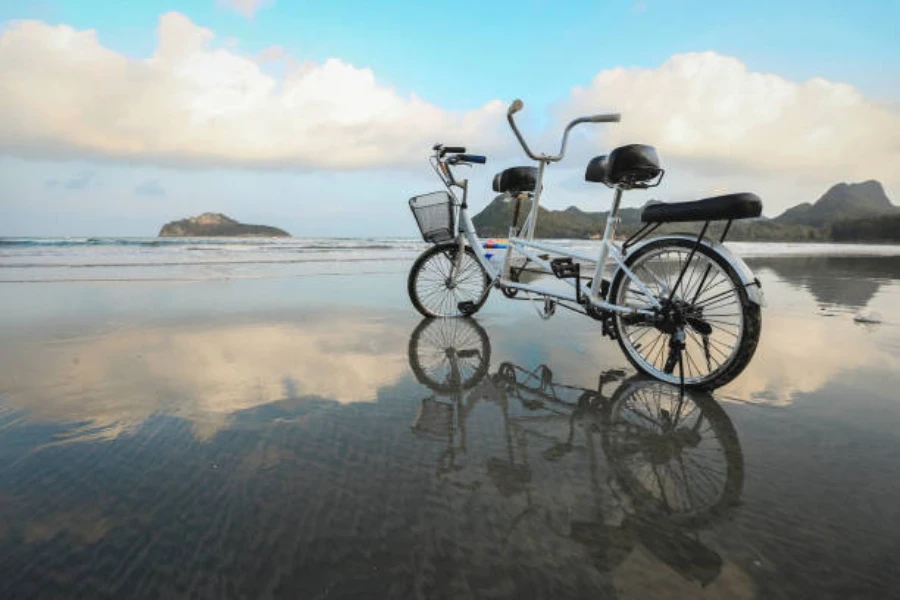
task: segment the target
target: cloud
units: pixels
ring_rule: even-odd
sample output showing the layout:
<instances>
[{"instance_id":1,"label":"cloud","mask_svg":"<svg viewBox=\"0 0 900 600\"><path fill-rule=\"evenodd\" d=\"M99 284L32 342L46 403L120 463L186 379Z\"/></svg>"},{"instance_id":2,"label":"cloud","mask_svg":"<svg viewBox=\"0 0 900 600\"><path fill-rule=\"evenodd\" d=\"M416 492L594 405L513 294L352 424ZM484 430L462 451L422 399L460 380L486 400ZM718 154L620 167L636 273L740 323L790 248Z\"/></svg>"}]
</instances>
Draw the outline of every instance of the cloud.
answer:
<instances>
[{"instance_id":1,"label":"cloud","mask_svg":"<svg viewBox=\"0 0 900 600\"><path fill-rule=\"evenodd\" d=\"M31 158L111 158L180 166L203 165L234 165L254 167L355 168L419 162L433 143L447 139L480 140L482 149L509 135L502 129L503 104L497 100L467 113L447 112L414 96L405 97L377 83L371 70L358 68L334 58L321 64L299 63L279 81L263 72L254 60L223 48L210 48L214 33L171 11L160 18L158 48L149 59L135 60L102 47L93 30L79 31L65 25L51 26L35 21L16 22L0 35L0 70L4 75L4 92L0 97L0 152Z\"/></svg>"},{"instance_id":2,"label":"cloud","mask_svg":"<svg viewBox=\"0 0 900 600\"><path fill-rule=\"evenodd\" d=\"M80 173L68 181L64 183L63 188L70 190L81 190L90 187L95 177L95 172L88 170L80 172Z\"/></svg>"},{"instance_id":3,"label":"cloud","mask_svg":"<svg viewBox=\"0 0 900 600\"><path fill-rule=\"evenodd\" d=\"M587 87L575 88L561 111L568 115L598 113L604 108L622 111L622 123L596 129L610 146L633 142L651 143L658 148L664 161L667 157L712 172L725 170L835 182L842 179L897 178L900 171L900 113L869 101L851 85L814 78L800 84L773 74L751 72L740 60L710 52L675 55L657 68L618 68L600 72Z\"/></svg>"},{"instance_id":4,"label":"cloud","mask_svg":"<svg viewBox=\"0 0 900 600\"><path fill-rule=\"evenodd\" d=\"M165 190L160 184L158 179L152 179L143 182L134 187L134 191L136 194L148 196L165 196Z\"/></svg>"},{"instance_id":5,"label":"cloud","mask_svg":"<svg viewBox=\"0 0 900 600\"><path fill-rule=\"evenodd\" d=\"M496 159L511 149L521 158L505 123L505 104L495 99L469 111L449 111L379 83L373 71L333 58L317 64L274 45L251 57L217 43L213 32L172 11L159 18L159 44L151 56L139 60L112 51L99 43L94 31L27 21L13 23L0 33L0 73L4 73L4 93L0 95L0 154L39 159L109 160L180 167L290 168L300 170L357 169L419 165L433 142L461 140ZM738 186L766 194L767 215L801 201L813 201L834 182L879 178L894 197L900 190L900 106L870 102L854 87L817 78L797 83L776 75L752 72L738 59L709 52L676 55L655 68L617 68L600 72L585 86L576 88L560 103L559 112L569 116L615 110L623 112L623 123L593 127L592 154L620 143L643 142L656 145L669 172L661 197L679 200ZM528 136L535 147L550 148L558 142L557 122L542 135ZM577 166L578 139L562 168Z\"/></svg>"},{"instance_id":6,"label":"cloud","mask_svg":"<svg viewBox=\"0 0 900 600\"><path fill-rule=\"evenodd\" d=\"M287 55L283 47L276 45L271 45L257 54L256 61L261 63L278 61L284 59Z\"/></svg>"},{"instance_id":7,"label":"cloud","mask_svg":"<svg viewBox=\"0 0 900 600\"><path fill-rule=\"evenodd\" d=\"M80 190L85 189L91 186L95 178L95 173L90 170L84 170L67 180L61 180L57 178L50 178L45 180L45 187L61 187L67 190Z\"/></svg>"},{"instance_id":8,"label":"cloud","mask_svg":"<svg viewBox=\"0 0 900 600\"><path fill-rule=\"evenodd\" d=\"M258 10L266 3L265 0L219 0L219 4L237 12L248 18L253 18L257 10Z\"/></svg>"}]
</instances>

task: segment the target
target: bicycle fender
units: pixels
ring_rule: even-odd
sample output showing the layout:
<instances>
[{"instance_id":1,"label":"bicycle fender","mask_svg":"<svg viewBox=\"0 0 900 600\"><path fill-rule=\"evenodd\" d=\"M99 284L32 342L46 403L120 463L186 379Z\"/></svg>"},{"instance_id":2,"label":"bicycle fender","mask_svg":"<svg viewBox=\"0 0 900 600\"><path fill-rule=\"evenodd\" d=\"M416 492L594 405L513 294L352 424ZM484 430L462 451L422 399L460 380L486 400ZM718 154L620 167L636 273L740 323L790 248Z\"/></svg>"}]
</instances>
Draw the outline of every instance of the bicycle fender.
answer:
<instances>
[{"instance_id":1,"label":"bicycle fender","mask_svg":"<svg viewBox=\"0 0 900 600\"><path fill-rule=\"evenodd\" d=\"M725 262L731 266L738 275L747 292L750 301L760 306L765 306L765 300L760 283L743 259L734 254L721 243L711 239L705 238L699 242L720 256ZM627 249L629 254L637 251L648 244L666 239L675 239L696 242L697 234L668 234L644 240ZM613 281L618 274L615 274Z\"/></svg>"}]
</instances>

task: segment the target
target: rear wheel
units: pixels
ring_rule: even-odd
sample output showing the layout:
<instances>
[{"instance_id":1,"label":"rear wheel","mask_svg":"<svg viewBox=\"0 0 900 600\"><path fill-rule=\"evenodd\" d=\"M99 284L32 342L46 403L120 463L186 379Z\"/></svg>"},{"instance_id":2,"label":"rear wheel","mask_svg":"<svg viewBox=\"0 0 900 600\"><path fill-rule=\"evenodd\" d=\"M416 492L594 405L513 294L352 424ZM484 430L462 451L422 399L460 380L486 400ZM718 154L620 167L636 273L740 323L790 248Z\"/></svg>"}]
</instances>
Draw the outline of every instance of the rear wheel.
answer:
<instances>
[{"instance_id":1,"label":"rear wheel","mask_svg":"<svg viewBox=\"0 0 900 600\"><path fill-rule=\"evenodd\" d=\"M737 377L748 364L757 347L761 326L760 306L750 300L745 286L733 268L713 249L686 239L664 238L648 244L629 256L625 264L662 306L653 317L616 313L613 319L619 343L628 360L642 372L669 383L681 383L680 372L674 358L672 339L679 329L685 333L681 364L685 384L700 387L718 387ZM653 311L653 302L632 278L620 269L610 289L610 297L615 304Z\"/></svg>"},{"instance_id":2,"label":"rear wheel","mask_svg":"<svg viewBox=\"0 0 900 600\"><path fill-rule=\"evenodd\" d=\"M485 302L489 292L490 280L487 273L471 248L467 247L461 258L456 276L452 277L459 250L458 243L449 243L432 247L419 256L411 268L408 280L408 290L409 296L416 310L426 317L453 317L468 316L477 312ZM460 309L461 303L465 309Z\"/></svg>"}]
</instances>

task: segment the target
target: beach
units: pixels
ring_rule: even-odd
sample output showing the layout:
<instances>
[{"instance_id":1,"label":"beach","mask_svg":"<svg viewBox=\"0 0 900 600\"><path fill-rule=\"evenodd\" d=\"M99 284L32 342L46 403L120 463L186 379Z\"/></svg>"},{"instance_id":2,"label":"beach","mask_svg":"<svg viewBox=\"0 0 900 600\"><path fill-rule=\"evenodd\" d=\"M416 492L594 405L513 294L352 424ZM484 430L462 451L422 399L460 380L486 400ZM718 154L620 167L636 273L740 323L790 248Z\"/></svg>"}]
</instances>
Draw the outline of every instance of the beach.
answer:
<instances>
[{"instance_id":1,"label":"beach","mask_svg":"<svg viewBox=\"0 0 900 600\"><path fill-rule=\"evenodd\" d=\"M435 598L889 598L900 591L895 559L900 540L900 247L733 243L760 280L766 299L759 349L744 374L712 393L688 393L637 376L615 342L601 336L600 323L563 311L544 322L529 301L509 301L495 291L474 319L423 322L406 297L406 274L423 243L404 239L181 240L90 238L4 238L0 246L0 597ZM571 247L594 248L589 241L567 241Z\"/></svg>"}]
</instances>

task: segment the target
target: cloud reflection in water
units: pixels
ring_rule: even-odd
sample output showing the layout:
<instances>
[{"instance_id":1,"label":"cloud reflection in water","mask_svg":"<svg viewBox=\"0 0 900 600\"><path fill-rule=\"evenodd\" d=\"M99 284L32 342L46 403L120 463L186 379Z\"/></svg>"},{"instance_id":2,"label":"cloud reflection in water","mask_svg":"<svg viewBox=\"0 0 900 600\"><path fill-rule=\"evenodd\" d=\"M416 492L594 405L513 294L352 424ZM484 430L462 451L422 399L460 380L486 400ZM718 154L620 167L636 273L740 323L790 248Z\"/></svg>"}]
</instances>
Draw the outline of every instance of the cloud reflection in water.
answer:
<instances>
[{"instance_id":1,"label":"cloud reflection in water","mask_svg":"<svg viewBox=\"0 0 900 600\"><path fill-rule=\"evenodd\" d=\"M165 326L127 329L64 341L26 339L0 349L0 376L9 405L27 412L30 419L85 424L74 432L75 439L111 439L125 431L132 431L153 414L173 415L192 421L197 436L206 439L228 424L230 414L285 398L317 397L342 403L374 401L379 388L395 382L406 370L406 334L387 321L342 315L338 318L313 320L302 323L249 322L236 324Z\"/></svg>"}]
</instances>

